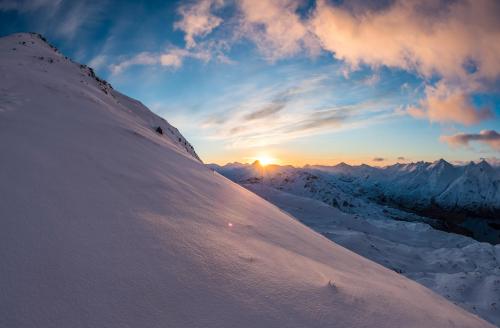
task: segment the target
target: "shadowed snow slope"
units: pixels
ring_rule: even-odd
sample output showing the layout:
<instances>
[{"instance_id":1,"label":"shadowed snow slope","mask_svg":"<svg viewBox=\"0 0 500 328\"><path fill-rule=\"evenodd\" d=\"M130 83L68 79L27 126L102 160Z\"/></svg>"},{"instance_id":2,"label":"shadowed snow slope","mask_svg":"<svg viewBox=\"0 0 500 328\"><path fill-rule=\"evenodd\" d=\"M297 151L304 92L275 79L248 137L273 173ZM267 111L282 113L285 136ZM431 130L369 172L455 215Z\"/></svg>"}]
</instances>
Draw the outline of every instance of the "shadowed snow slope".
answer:
<instances>
[{"instance_id":1,"label":"shadowed snow slope","mask_svg":"<svg viewBox=\"0 0 500 328\"><path fill-rule=\"evenodd\" d=\"M0 327L479 327L490 325L407 278L348 251L309 229L261 198L204 167L188 144L177 131L137 102L118 93L83 67L64 58L34 34L16 34L0 40ZM170 131L159 134L153 130L159 125Z\"/></svg>"}]
</instances>

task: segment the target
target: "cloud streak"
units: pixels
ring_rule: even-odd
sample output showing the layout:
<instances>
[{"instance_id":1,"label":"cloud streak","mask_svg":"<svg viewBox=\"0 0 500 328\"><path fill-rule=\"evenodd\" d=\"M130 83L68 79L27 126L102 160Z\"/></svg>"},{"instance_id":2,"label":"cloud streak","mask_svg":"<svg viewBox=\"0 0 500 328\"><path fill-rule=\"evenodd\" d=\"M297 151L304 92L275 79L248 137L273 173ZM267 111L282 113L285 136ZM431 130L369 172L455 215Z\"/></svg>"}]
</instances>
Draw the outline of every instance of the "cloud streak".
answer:
<instances>
[{"instance_id":1,"label":"cloud streak","mask_svg":"<svg viewBox=\"0 0 500 328\"><path fill-rule=\"evenodd\" d=\"M500 135L497 131L493 130L483 130L476 134L461 133L449 136L441 136L441 140L447 143L453 147L466 147L470 145L470 143L481 143L486 145L492 148L493 150L500 151Z\"/></svg>"},{"instance_id":2,"label":"cloud streak","mask_svg":"<svg viewBox=\"0 0 500 328\"><path fill-rule=\"evenodd\" d=\"M100 20L108 1L89 2L78 0L73 1L55 0L4 0L0 2L0 12L14 11L26 15L30 22L30 28L40 33L56 35L70 41L79 33L83 31L84 25L88 28Z\"/></svg>"},{"instance_id":3,"label":"cloud streak","mask_svg":"<svg viewBox=\"0 0 500 328\"><path fill-rule=\"evenodd\" d=\"M275 114L281 111L285 108L286 104L286 103L281 101L277 101L270 104L261 109L257 110L246 115L245 115L244 119L248 121L258 120L261 119L266 118Z\"/></svg>"},{"instance_id":4,"label":"cloud streak","mask_svg":"<svg viewBox=\"0 0 500 328\"><path fill-rule=\"evenodd\" d=\"M143 52L129 58L123 60L115 64L111 64L109 67L112 74L119 74L130 67L139 65L143 66L158 65L174 69L181 67L186 57L187 58L194 58L206 62L210 61L212 58L211 52L205 49L198 48L189 50L181 48L170 48L165 51L160 53Z\"/></svg>"}]
</instances>

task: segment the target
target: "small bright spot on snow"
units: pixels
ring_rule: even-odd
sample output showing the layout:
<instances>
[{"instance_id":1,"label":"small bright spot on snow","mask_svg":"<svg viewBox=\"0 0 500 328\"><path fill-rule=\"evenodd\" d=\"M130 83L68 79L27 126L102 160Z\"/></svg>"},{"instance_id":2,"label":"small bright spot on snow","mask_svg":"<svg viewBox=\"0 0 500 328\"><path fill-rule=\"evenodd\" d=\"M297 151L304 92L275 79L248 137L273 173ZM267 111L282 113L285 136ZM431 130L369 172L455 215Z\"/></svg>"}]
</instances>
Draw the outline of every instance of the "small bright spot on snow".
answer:
<instances>
[{"instance_id":1,"label":"small bright spot on snow","mask_svg":"<svg viewBox=\"0 0 500 328\"><path fill-rule=\"evenodd\" d=\"M230 221L228 224L228 227L232 227L233 225Z\"/></svg>"}]
</instances>

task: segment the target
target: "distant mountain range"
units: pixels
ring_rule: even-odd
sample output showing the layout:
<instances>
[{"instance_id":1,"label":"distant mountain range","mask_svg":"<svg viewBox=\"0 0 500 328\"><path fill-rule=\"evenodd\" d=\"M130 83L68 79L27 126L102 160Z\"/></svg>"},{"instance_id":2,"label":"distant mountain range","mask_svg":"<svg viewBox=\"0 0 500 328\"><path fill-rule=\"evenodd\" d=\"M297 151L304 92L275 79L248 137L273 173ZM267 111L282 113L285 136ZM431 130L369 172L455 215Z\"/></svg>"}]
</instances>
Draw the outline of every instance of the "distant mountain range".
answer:
<instances>
[{"instance_id":1,"label":"distant mountain range","mask_svg":"<svg viewBox=\"0 0 500 328\"><path fill-rule=\"evenodd\" d=\"M257 162L250 164L233 163L222 166L211 164L210 167L236 182L244 184L249 183L262 183L299 196L305 196L322 201L345 212L372 216L385 215L393 208L440 220L449 226L453 224L453 229L457 229L456 223L469 218L487 218L494 221L500 220L500 168L492 166L484 160L478 163L472 162L463 166L453 165L441 159L435 162L420 162L405 164L399 164L383 167L372 167L368 165L353 166L343 163L332 166L309 165L299 168L288 166L271 165L263 167ZM466 234L466 231L454 231Z\"/></svg>"},{"instance_id":2,"label":"distant mountain range","mask_svg":"<svg viewBox=\"0 0 500 328\"><path fill-rule=\"evenodd\" d=\"M455 166L442 159L435 162L421 162L406 164L397 164L381 168L371 167L366 165L352 166L342 163L333 167L315 166L310 166L306 169L327 172L341 181L347 181L355 185L357 193L364 193L381 202L390 202L408 209L439 214L448 213L494 217L500 213L500 168L493 167L484 160L478 163L471 162L464 166Z\"/></svg>"}]
</instances>

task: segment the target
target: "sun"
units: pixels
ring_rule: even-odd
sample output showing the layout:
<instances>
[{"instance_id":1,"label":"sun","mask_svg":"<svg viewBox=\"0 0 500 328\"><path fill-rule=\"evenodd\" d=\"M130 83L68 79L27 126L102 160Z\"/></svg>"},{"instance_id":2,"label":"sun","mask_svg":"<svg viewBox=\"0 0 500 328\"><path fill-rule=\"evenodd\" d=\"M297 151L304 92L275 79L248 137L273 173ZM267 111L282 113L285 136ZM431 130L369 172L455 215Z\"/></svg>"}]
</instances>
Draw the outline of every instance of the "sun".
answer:
<instances>
[{"instance_id":1,"label":"sun","mask_svg":"<svg viewBox=\"0 0 500 328\"><path fill-rule=\"evenodd\" d=\"M256 160L259 161L260 165L262 166L266 166L268 165L277 163L277 160L274 158L267 155L260 155L256 157Z\"/></svg>"}]
</instances>

